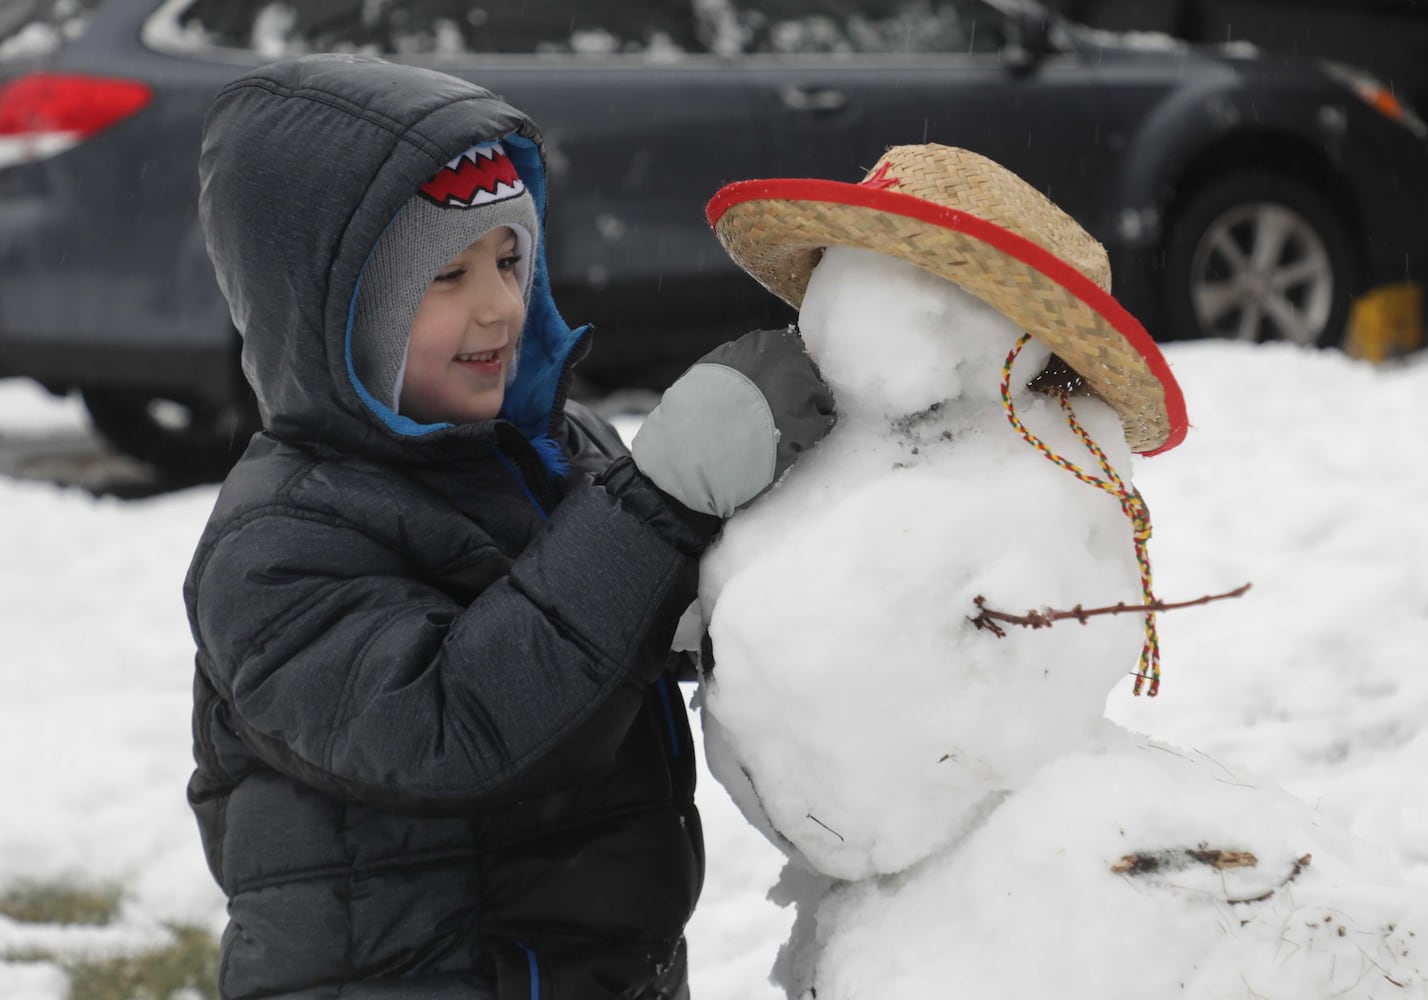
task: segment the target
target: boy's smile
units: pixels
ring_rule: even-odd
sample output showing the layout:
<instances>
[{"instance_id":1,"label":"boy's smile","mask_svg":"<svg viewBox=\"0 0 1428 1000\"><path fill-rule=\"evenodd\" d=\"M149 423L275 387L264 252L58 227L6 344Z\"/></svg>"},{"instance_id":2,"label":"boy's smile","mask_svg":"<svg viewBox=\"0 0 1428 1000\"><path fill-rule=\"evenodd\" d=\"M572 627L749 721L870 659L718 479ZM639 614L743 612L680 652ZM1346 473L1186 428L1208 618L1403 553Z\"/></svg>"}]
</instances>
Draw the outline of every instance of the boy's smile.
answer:
<instances>
[{"instance_id":1,"label":"boy's smile","mask_svg":"<svg viewBox=\"0 0 1428 1000\"><path fill-rule=\"evenodd\" d=\"M462 354L455 357L456 362L469 367L480 373L491 373L493 368L499 369L500 355L499 349L472 354Z\"/></svg>"},{"instance_id":2,"label":"boy's smile","mask_svg":"<svg viewBox=\"0 0 1428 1000\"><path fill-rule=\"evenodd\" d=\"M504 371L511 354L509 341L496 348L485 351L458 354L452 359L455 364L477 378L500 378L502 392L504 388Z\"/></svg>"},{"instance_id":3,"label":"boy's smile","mask_svg":"<svg viewBox=\"0 0 1428 1000\"><path fill-rule=\"evenodd\" d=\"M525 316L525 302L516 270L518 241L513 230L504 226L491 230L444 266L431 282L419 306L410 331L399 410L421 421L458 423L492 419L498 415L503 401L506 383Z\"/></svg>"}]
</instances>

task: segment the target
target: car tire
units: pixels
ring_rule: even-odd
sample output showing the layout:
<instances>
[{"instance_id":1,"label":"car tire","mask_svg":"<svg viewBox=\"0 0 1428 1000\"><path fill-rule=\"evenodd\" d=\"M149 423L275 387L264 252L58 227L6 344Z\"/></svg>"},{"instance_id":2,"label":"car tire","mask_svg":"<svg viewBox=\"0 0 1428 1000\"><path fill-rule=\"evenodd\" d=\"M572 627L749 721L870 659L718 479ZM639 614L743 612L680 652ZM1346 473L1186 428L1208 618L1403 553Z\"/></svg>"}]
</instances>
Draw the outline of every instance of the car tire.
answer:
<instances>
[{"instance_id":1,"label":"car tire","mask_svg":"<svg viewBox=\"0 0 1428 1000\"><path fill-rule=\"evenodd\" d=\"M1329 201L1308 184L1291 176L1265 171L1242 171L1220 176L1195 190L1174 217L1166 244L1165 271L1166 332L1174 339L1217 337L1253 342L1276 340L1317 347L1342 345L1352 297L1355 254L1346 227Z\"/></svg>"},{"instance_id":2,"label":"car tire","mask_svg":"<svg viewBox=\"0 0 1428 1000\"><path fill-rule=\"evenodd\" d=\"M224 476L245 449L251 435L261 427L255 403L248 392L233 402L219 405L105 387L89 387L82 390L82 398L98 433L117 450L170 474L187 479L210 479Z\"/></svg>"}]
</instances>

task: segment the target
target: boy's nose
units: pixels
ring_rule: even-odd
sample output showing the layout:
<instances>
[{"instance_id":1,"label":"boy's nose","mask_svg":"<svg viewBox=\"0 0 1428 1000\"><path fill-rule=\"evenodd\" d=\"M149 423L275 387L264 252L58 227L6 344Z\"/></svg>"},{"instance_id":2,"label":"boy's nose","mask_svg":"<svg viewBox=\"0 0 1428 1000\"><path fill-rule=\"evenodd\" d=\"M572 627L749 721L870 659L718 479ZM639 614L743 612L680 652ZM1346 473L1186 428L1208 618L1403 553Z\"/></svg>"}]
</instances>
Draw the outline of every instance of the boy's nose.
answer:
<instances>
[{"instance_id":1,"label":"boy's nose","mask_svg":"<svg viewBox=\"0 0 1428 1000\"><path fill-rule=\"evenodd\" d=\"M483 273L482 280L472 287L471 314L473 319L481 325L489 325L503 322L510 323L523 308L523 302L518 293L512 289L498 269L491 268L488 273Z\"/></svg>"}]
</instances>

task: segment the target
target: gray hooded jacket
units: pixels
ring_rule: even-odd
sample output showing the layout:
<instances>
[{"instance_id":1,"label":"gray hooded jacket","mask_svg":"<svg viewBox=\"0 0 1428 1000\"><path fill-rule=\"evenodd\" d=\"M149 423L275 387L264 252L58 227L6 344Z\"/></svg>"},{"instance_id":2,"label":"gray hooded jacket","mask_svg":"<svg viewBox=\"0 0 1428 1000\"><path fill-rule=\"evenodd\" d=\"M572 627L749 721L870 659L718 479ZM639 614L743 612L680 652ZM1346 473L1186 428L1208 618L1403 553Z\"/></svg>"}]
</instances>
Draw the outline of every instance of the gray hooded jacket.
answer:
<instances>
[{"instance_id":1,"label":"gray hooded jacket","mask_svg":"<svg viewBox=\"0 0 1428 1000\"><path fill-rule=\"evenodd\" d=\"M200 210L211 256L244 343L243 364L265 423L223 486L184 585L197 650L193 722L196 768L188 790L212 872L231 900L219 982L225 997L658 997L678 994L683 930L703 878L690 734L666 660L677 617L694 597L698 556L718 524L675 506L634 469L613 431L564 397L569 365L585 334L567 328L551 302L544 260L538 254L519 371L500 419L456 426L418 424L387 409L358 382L351 365L351 312L363 265L380 233L415 189L474 141L502 139L543 215L544 168L538 132L524 115L478 87L439 73L358 57L316 56L263 67L224 88L204 121Z\"/></svg>"}]
</instances>

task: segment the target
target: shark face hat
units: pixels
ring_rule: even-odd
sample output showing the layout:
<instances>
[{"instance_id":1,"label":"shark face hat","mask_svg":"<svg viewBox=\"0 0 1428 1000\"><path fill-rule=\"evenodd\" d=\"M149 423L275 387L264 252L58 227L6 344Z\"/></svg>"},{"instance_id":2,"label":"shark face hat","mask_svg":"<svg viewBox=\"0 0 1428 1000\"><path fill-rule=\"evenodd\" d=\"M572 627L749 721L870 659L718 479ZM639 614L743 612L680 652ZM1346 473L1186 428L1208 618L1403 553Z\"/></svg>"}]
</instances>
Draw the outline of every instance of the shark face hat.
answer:
<instances>
[{"instance_id":1,"label":"shark face hat","mask_svg":"<svg viewBox=\"0 0 1428 1000\"><path fill-rule=\"evenodd\" d=\"M364 267L353 315L352 342L353 365L360 381L373 396L398 412L411 325L430 283L444 265L491 230L507 225L515 233L519 258L515 270L525 300L529 303L533 272L532 261L539 230L534 201L499 142L475 145L444 166L406 202L377 242ZM514 378L520 345L518 340L506 380Z\"/></svg>"}]
</instances>

